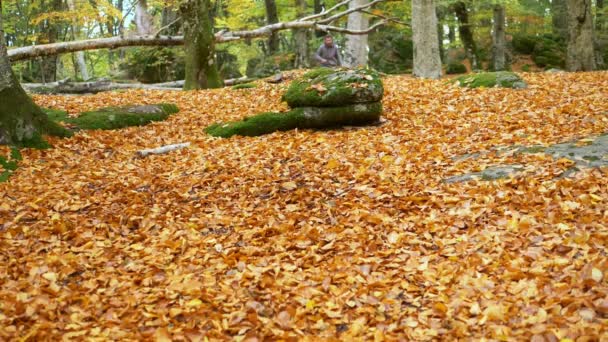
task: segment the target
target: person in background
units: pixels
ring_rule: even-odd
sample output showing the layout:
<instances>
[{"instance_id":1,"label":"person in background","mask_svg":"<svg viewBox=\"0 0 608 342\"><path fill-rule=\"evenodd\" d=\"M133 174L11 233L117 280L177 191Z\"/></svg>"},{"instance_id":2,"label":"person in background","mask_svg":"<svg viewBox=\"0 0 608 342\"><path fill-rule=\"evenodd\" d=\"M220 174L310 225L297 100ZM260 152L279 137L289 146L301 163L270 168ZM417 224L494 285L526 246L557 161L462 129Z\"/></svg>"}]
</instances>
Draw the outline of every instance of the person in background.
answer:
<instances>
[{"instance_id":1,"label":"person in background","mask_svg":"<svg viewBox=\"0 0 608 342\"><path fill-rule=\"evenodd\" d=\"M315 54L315 59L321 66L326 67L334 67L341 66L342 62L338 46L334 44L332 36L329 35L324 38L324 42L319 48Z\"/></svg>"}]
</instances>

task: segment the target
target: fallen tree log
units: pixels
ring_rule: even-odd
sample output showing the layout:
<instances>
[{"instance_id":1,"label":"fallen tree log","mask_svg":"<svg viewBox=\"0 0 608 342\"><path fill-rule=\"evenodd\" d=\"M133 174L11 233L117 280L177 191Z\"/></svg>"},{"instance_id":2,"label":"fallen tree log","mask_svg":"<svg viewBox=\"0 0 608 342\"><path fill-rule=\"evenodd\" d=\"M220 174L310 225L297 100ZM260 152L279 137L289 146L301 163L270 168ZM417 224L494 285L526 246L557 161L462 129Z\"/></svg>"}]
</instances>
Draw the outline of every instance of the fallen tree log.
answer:
<instances>
[{"instance_id":1,"label":"fallen tree log","mask_svg":"<svg viewBox=\"0 0 608 342\"><path fill-rule=\"evenodd\" d=\"M77 41L63 42L16 48L8 50L9 60L13 62L41 57L88 50L105 49L112 49L136 46L179 46L184 44L184 36L131 36L129 37L118 37L100 38ZM379 3L397 0L374 0L366 4L351 8L345 11L329 16L327 16L339 6L337 5L325 12L290 22L282 22L264 26L256 29L244 31L221 31L216 34L215 39L217 43L221 43L240 40L267 37L278 31L294 29L313 29L327 32L330 31L353 35L363 35L368 34L386 23L384 19L364 30L355 30L329 25L333 22L351 13L365 10ZM353 0L346 0L338 5L344 5ZM321 19L318 17L326 17Z\"/></svg>"},{"instance_id":2,"label":"fallen tree log","mask_svg":"<svg viewBox=\"0 0 608 342\"><path fill-rule=\"evenodd\" d=\"M21 83L22 86L27 92L37 94L89 94L115 90L128 89L166 90L181 90L183 86L183 80L181 86L178 85L180 81L161 84L121 83L116 83L108 81L80 82L68 82L58 81L60 82L44 83Z\"/></svg>"},{"instance_id":3,"label":"fallen tree log","mask_svg":"<svg viewBox=\"0 0 608 342\"><path fill-rule=\"evenodd\" d=\"M154 154L164 154L173 151L189 147L190 143L188 142L186 143L182 143L162 146L157 148L140 150L136 152L137 156L141 157L141 158Z\"/></svg>"},{"instance_id":4,"label":"fallen tree log","mask_svg":"<svg viewBox=\"0 0 608 342\"><path fill-rule=\"evenodd\" d=\"M47 83L22 83L22 86L27 92L35 94L93 94L101 92L126 89L166 90L173 90L177 91L182 89L184 85L184 80L152 84L132 83L115 83L108 80L104 80L87 82L71 82L67 80ZM258 79L243 77L242 78L230 79L224 81L225 86L231 86L255 81Z\"/></svg>"}]
</instances>

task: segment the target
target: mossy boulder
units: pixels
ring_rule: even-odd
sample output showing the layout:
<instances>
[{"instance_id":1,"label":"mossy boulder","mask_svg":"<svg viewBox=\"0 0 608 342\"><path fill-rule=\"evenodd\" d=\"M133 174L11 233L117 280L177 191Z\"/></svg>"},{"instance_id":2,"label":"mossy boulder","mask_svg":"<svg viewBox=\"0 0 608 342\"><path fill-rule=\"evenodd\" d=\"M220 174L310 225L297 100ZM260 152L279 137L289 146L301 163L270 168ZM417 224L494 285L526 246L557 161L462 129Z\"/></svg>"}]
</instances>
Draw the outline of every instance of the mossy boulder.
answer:
<instances>
[{"instance_id":1,"label":"mossy boulder","mask_svg":"<svg viewBox=\"0 0 608 342\"><path fill-rule=\"evenodd\" d=\"M382 110L383 85L379 75L375 71L363 69L347 70L321 68L308 71L301 79L293 81L283 98L293 109L284 113L262 113L239 121L213 124L204 130L212 136L228 138L234 135L249 136L257 136L278 131L284 131L299 128L329 128L347 125L363 125L379 121Z\"/></svg>"},{"instance_id":2,"label":"mossy boulder","mask_svg":"<svg viewBox=\"0 0 608 342\"><path fill-rule=\"evenodd\" d=\"M257 136L271 133L277 131L284 131L299 128L328 128L347 125L359 125L366 124L378 121L382 112L382 106L381 102L372 102L374 103L351 104L351 105L332 107L300 107L284 113L262 113L245 119L241 121L215 124L206 128L205 132L213 136L226 138L234 135L249 136Z\"/></svg>"},{"instance_id":3,"label":"mossy boulder","mask_svg":"<svg viewBox=\"0 0 608 342\"><path fill-rule=\"evenodd\" d=\"M464 64L457 62L452 62L447 65L446 70L446 74L462 74L467 72L467 68Z\"/></svg>"},{"instance_id":4,"label":"mossy boulder","mask_svg":"<svg viewBox=\"0 0 608 342\"><path fill-rule=\"evenodd\" d=\"M318 68L310 71L303 75L301 79L293 81L283 97L290 107L324 107L341 106L350 104L378 102L382 99L384 90L381 79L377 72L368 69L338 70L326 68Z\"/></svg>"},{"instance_id":5,"label":"mossy boulder","mask_svg":"<svg viewBox=\"0 0 608 342\"><path fill-rule=\"evenodd\" d=\"M525 81L516 74L512 72L501 71L499 72L490 72L478 73L461 76L454 80L459 83L460 86L472 88L485 87L487 88L494 87L510 88L519 89L528 87Z\"/></svg>"},{"instance_id":6,"label":"mossy boulder","mask_svg":"<svg viewBox=\"0 0 608 342\"><path fill-rule=\"evenodd\" d=\"M154 105L137 105L118 107L109 107L82 113L77 117L69 117L66 112L49 109L44 110L51 120L57 122L62 122L74 127L74 129L91 130L95 130L99 129L104 130L118 129L133 126L142 126L154 121L162 121L168 118L172 114L176 113L180 110L174 104L158 104Z\"/></svg>"}]
</instances>

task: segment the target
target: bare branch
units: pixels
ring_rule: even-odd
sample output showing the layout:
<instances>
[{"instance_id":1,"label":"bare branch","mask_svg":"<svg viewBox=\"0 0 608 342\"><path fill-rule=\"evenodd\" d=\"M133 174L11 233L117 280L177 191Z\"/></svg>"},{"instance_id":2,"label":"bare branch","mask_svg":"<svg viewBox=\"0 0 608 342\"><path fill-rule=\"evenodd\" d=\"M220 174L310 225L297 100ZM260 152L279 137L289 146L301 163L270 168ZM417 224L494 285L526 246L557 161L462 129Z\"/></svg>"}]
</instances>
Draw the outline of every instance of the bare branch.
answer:
<instances>
[{"instance_id":1,"label":"bare branch","mask_svg":"<svg viewBox=\"0 0 608 342\"><path fill-rule=\"evenodd\" d=\"M332 16L318 21L318 24L326 24L348 15L354 12L358 12L364 9L369 8L379 3L385 2L389 0L375 0L364 5L358 6L347 10L336 14ZM389 1L397 1L395 0L391 0Z\"/></svg>"},{"instance_id":2,"label":"bare branch","mask_svg":"<svg viewBox=\"0 0 608 342\"><path fill-rule=\"evenodd\" d=\"M386 21L395 23L406 26L412 26L408 23L403 21L401 21L393 17L389 17L381 14L374 13L370 11L366 10L361 10L361 12L366 14L370 16L377 17L386 20Z\"/></svg>"},{"instance_id":3,"label":"bare branch","mask_svg":"<svg viewBox=\"0 0 608 342\"><path fill-rule=\"evenodd\" d=\"M298 21L308 21L323 17L328 15L328 14L342 6L346 5L352 1L354 0L346 0L337 4L329 9L316 14L305 17L298 19Z\"/></svg>"},{"instance_id":4,"label":"bare branch","mask_svg":"<svg viewBox=\"0 0 608 342\"><path fill-rule=\"evenodd\" d=\"M363 35L368 34L373 31L377 28L386 24L386 20L382 20L375 24L364 30L350 30L346 28L337 27L333 26L322 25L318 25L318 28L323 31L329 31L342 33L352 35Z\"/></svg>"}]
</instances>

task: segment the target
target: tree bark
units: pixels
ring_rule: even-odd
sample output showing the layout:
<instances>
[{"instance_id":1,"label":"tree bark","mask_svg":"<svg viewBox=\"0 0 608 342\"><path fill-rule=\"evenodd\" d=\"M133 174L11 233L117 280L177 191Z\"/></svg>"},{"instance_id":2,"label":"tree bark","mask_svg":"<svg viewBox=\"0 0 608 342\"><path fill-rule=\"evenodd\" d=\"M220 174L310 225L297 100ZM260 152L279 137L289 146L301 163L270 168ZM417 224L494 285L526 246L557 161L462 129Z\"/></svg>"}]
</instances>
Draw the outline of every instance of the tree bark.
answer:
<instances>
[{"instance_id":1,"label":"tree bark","mask_svg":"<svg viewBox=\"0 0 608 342\"><path fill-rule=\"evenodd\" d=\"M0 129L0 144L25 144L32 143L37 144L42 142L41 133L59 134L59 129L50 122L47 116L42 111L29 97L21 87L13 72L8 58L5 40L5 33L3 27L2 15L0 15ZM2 8L2 0L0 0L0 13Z\"/></svg>"},{"instance_id":2,"label":"tree bark","mask_svg":"<svg viewBox=\"0 0 608 342\"><path fill-rule=\"evenodd\" d=\"M567 0L568 24L569 35L567 48L566 67L568 71L591 71L597 69L595 54L594 43L593 21L591 7L592 5L591 0Z\"/></svg>"},{"instance_id":3,"label":"tree bark","mask_svg":"<svg viewBox=\"0 0 608 342\"><path fill-rule=\"evenodd\" d=\"M439 48L440 56L442 63L445 61L445 51L443 41L444 43L444 28L442 22L445 17L445 10L438 6L436 7L437 21L437 26L438 44Z\"/></svg>"},{"instance_id":4,"label":"tree bark","mask_svg":"<svg viewBox=\"0 0 608 342\"><path fill-rule=\"evenodd\" d=\"M148 12L148 7L147 0L138 0L136 5L135 12L135 22L138 35L147 35L152 34L153 30L152 16Z\"/></svg>"},{"instance_id":5,"label":"tree bark","mask_svg":"<svg viewBox=\"0 0 608 342\"><path fill-rule=\"evenodd\" d=\"M324 6L322 2L322 0L313 0L314 12L316 14L322 13L323 9L324 11ZM314 32L317 38L323 37L325 34L325 32L319 31L318 30Z\"/></svg>"},{"instance_id":6,"label":"tree bark","mask_svg":"<svg viewBox=\"0 0 608 342\"><path fill-rule=\"evenodd\" d=\"M553 33L565 41L569 40L568 39L568 20L567 5L566 0L552 0L551 6L552 20L552 27Z\"/></svg>"},{"instance_id":7,"label":"tree bark","mask_svg":"<svg viewBox=\"0 0 608 342\"><path fill-rule=\"evenodd\" d=\"M505 25L505 10L504 6L500 5L495 5L493 12L493 19L494 19L492 36L493 40L492 60L493 70L498 71L505 70L507 66L506 59L506 48Z\"/></svg>"},{"instance_id":8,"label":"tree bark","mask_svg":"<svg viewBox=\"0 0 608 342\"><path fill-rule=\"evenodd\" d=\"M439 79L441 76L441 61L439 49L437 29L437 20L434 0L412 0L412 24L414 51L413 72L413 76L424 78Z\"/></svg>"},{"instance_id":9,"label":"tree bark","mask_svg":"<svg viewBox=\"0 0 608 342\"><path fill-rule=\"evenodd\" d=\"M308 68L310 65L309 61L310 57L309 54L308 33L306 29L294 29L295 55L295 68ZM306 0L295 0L296 10L296 15L298 18L304 16L306 12Z\"/></svg>"},{"instance_id":10,"label":"tree bark","mask_svg":"<svg viewBox=\"0 0 608 342\"><path fill-rule=\"evenodd\" d=\"M481 69L480 61L470 22L467 8L464 2L458 0L453 6L454 10L459 22L459 34L461 39L464 46L465 52L473 70L477 70Z\"/></svg>"},{"instance_id":11,"label":"tree bark","mask_svg":"<svg viewBox=\"0 0 608 342\"><path fill-rule=\"evenodd\" d=\"M368 62L368 35L347 35L346 40L344 58L345 66L351 67L366 66ZM369 20L362 12L354 12L348 15L348 19L347 28L353 30L366 30L369 26ZM368 0L354 0L349 3L349 8L354 8L368 3Z\"/></svg>"},{"instance_id":12,"label":"tree bark","mask_svg":"<svg viewBox=\"0 0 608 342\"><path fill-rule=\"evenodd\" d=\"M185 48L185 64L186 75L184 89L187 90L199 89L218 88L223 86L221 78L217 68L217 63L215 55L215 39L211 19L209 14L210 6L209 0L188 0L181 4L180 9L182 15L183 21Z\"/></svg>"},{"instance_id":13,"label":"tree bark","mask_svg":"<svg viewBox=\"0 0 608 342\"><path fill-rule=\"evenodd\" d=\"M264 0L266 9L267 24L270 25L275 24L279 22L277 7L275 0ZM280 45L279 36L277 32L272 32L268 40L268 54L272 55L278 52Z\"/></svg>"},{"instance_id":14,"label":"tree bark","mask_svg":"<svg viewBox=\"0 0 608 342\"><path fill-rule=\"evenodd\" d=\"M603 12L604 6L604 0L596 0L596 30L598 33L602 32L604 24L604 16Z\"/></svg>"},{"instance_id":15,"label":"tree bark","mask_svg":"<svg viewBox=\"0 0 608 342\"><path fill-rule=\"evenodd\" d=\"M74 67L80 75L81 79L85 81L91 78L89 74L88 69L86 62L85 55L84 51L77 51L73 59L75 63ZM73 23L71 29L73 38L80 38L80 27L75 23ZM71 11L76 11L74 0L67 0L68 9Z\"/></svg>"}]
</instances>

